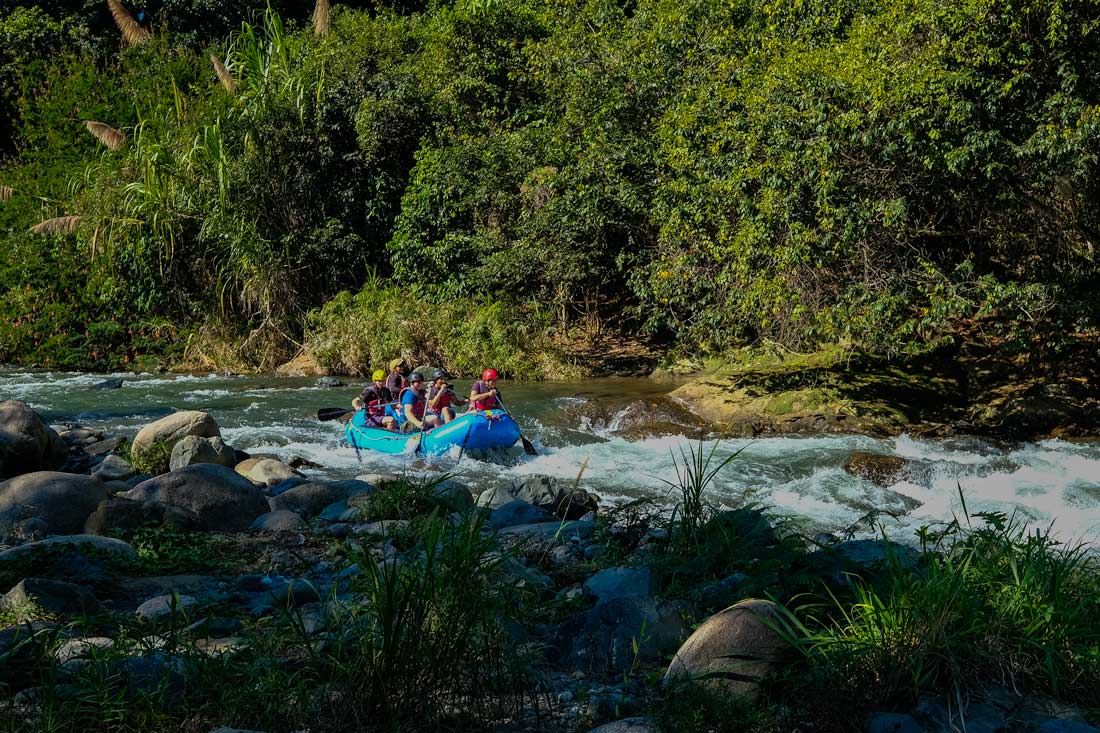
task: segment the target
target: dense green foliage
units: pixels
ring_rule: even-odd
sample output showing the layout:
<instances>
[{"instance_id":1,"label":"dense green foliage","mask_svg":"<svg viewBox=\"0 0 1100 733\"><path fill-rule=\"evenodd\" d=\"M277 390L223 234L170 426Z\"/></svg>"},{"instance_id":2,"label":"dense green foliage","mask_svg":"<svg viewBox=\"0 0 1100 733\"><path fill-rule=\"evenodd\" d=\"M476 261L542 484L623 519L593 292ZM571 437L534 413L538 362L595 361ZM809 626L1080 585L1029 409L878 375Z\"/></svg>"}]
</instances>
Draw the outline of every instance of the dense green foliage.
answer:
<instances>
[{"instance_id":1,"label":"dense green foliage","mask_svg":"<svg viewBox=\"0 0 1100 733\"><path fill-rule=\"evenodd\" d=\"M512 0L336 5L329 34L314 35L306 2L283 2L236 29L246 11L227 0L162 1L143 6L152 41L120 50L104 3L17 6L0 15L0 112L15 134L0 141L0 182L16 192L0 209L0 359L90 367L181 355L188 333L205 324L229 322L247 360L266 366L292 351L315 310L346 289L336 309L369 325L380 293L349 294L362 288L405 293L433 320L431 304L478 301L519 322L537 305L556 337L583 320L654 334L686 352L716 352L764 338L795 346L854 340L889 353L925 351L966 332L1009 338L1044 329L1067 335L1096 331L1100 179L1100 2L1096 0L859 0L563 2ZM106 150L81 126L84 120L103 121L128 137L118 150ZM28 235L38 221L64 215L83 216L73 234ZM502 337L503 361L531 361L530 343ZM221 87L207 53L223 58L237 90ZM403 332L379 325L377 341L403 340Z\"/></svg>"}]
</instances>

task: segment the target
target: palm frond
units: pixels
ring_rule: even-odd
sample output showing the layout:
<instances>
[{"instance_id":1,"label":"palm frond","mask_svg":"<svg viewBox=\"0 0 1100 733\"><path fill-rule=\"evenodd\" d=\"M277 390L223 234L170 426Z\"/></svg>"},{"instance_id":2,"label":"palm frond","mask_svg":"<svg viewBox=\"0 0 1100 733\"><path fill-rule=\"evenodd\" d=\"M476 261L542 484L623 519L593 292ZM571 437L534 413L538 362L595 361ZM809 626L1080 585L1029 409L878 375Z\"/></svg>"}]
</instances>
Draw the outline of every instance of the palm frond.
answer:
<instances>
[{"instance_id":1,"label":"palm frond","mask_svg":"<svg viewBox=\"0 0 1100 733\"><path fill-rule=\"evenodd\" d=\"M84 123L89 132L99 140L104 145L112 150L117 150L122 146L126 139L125 134L119 130L101 122L88 120Z\"/></svg>"},{"instance_id":2,"label":"palm frond","mask_svg":"<svg viewBox=\"0 0 1100 733\"><path fill-rule=\"evenodd\" d=\"M8 201L13 197L14 193L14 189L8 186L4 185L0 185L0 202L4 202Z\"/></svg>"},{"instance_id":3,"label":"palm frond","mask_svg":"<svg viewBox=\"0 0 1100 733\"><path fill-rule=\"evenodd\" d=\"M330 4L329 0L316 0L313 21L314 33L318 36L324 36L328 34L331 22L330 15Z\"/></svg>"},{"instance_id":4,"label":"palm frond","mask_svg":"<svg viewBox=\"0 0 1100 733\"><path fill-rule=\"evenodd\" d=\"M82 221L83 217L79 215L71 215L47 219L32 227L30 231L34 234L38 235L71 234L75 232Z\"/></svg>"},{"instance_id":5,"label":"palm frond","mask_svg":"<svg viewBox=\"0 0 1100 733\"><path fill-rule=\"evenodd\" d=\"M138 23L126 9L119 0L107 0L110 11L127 44L132 45L139 45L149 40L150 36L149 32Z\"/></svg>"},{"instance_id":6,"label":"palm frond","mask_svg":"<svg viewBox=\"0 0 1100 733\"><path fill-rule=\"evenodd\" d=\"M239 90L239 85L232 73L217 56L211 51L210 58L215 70L215 72L222 86L230 93L235 93Z\"/></svg>"}]
</instances>

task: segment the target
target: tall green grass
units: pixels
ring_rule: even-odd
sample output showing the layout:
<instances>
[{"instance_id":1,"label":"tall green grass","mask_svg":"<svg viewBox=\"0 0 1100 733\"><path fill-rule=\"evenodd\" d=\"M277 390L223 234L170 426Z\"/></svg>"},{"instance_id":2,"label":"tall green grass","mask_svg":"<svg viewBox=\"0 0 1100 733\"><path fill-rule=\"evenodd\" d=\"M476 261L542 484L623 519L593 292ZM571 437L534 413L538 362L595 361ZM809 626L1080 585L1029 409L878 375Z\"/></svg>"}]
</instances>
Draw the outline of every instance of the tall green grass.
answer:
<instances>
[{"instance_id":1,"label":"tall green grass","mask_svg":"<svg viewBox=\"0 0 1100 733\"><path fill-rule=\"evenodd\" d=\"M347 596L327 598L328 630L318 635L308 635L300 610L290 607L247 624L239 652L214 657L198 651L183 630L193 619L180 614L155 629L127 622L111 634L117 639L114 649L98 651L73 675L62 676L53 655L66 636L103 633L102 620L81 622L46 634L15 657L2 660L5 675L41 686L42 694L35 706L17 707L8 695L0 696L0 732L57 733L86 730L202 733L224 725L280 733L305 729L335 731L487 730L503 718L514 718L535 689L531 664L508 631L519 607L516 589L501 572L508 559L476 513L455 524L435 516L423 523L411 549L399 559L380 559L367 551L350 553L362 571ZM159 678L139 689L126 685L125 660L139 654L161 655L168 662Z\"/></svg>"},{"instance_id":2,"label":"tall green grass","mask_svg":"<svg viewBox=\"0 0 1100 733\"><path fill-rule=\"evenodd\" d=\"M1051 694L1075 703L1095 706L1100 672L1100 563L1083 545L1062 545L1048 533L1028 530L1019 517L990 512L964 516L938 528L922 530L916 560L893 551L879 574L851 576L850 595L827 593L824 598L806 600L787 614L797 631L790 639L805 657L803 683L825 694L839 710L887 704L908 705L924 692L963 692L997 686L1021 691Z\"/></svg>"}]
</instances>

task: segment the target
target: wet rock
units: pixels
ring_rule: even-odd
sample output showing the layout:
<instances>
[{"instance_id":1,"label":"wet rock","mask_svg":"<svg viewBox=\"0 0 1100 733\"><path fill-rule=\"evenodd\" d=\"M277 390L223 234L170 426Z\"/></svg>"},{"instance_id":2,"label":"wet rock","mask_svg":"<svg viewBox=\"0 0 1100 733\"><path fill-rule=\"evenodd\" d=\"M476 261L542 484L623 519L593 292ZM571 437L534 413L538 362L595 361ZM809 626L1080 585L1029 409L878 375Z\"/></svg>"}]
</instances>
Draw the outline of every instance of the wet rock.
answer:
<instances>
[{"instance_id":1,"label":"wet rock","mask_svg":"<svg viewBox=\"0 0 1100 733\"><path fill-rule=\"evenodd\" d=\"M572 482L568 483L551 476L533 475L514 482L509 492L517 498L524 500L535 506L542 508L563 519L578 519L588 513L598 509L598 497L575 487Z\"/></svg>"},{"instance_id":2,"label":"wet rock","mask_svg":"<svg viewBox=\"0 0 1100 733\"><path fill-rule=\"evenodd\" d=\"M57 433L45 423L39 415L24 402L14 400L0 401L0 481L26 473L56 469L66 461L67 449Z\"/></svg>"},{"instance_id":3,"label":"wet rock","mask_svg":"<svg viewBox=\"0 0 1100 733\"><path fill-rule=\"evenodd\" d=\"M262 515L256 518L248 529L253 531L276 532L299 531L307 526L302 517L294 512L285 510L277 510Z\"/></svg>"},{"instance_id":4,"label":"wet rock","mask_svg":"<svg viewBox=\"0 0 1100 733\"><path fill-rule=\"evenodd\" d=\"M303 483L272 498L270 504L273 510L286 510L298 513L307 518L315 516L331 504L346 500L351 496L371 495L376 490L374 486L366 482L355 480L329 482L313 482Z\"/></svg>"},{"instance_id":5,"label":"wet rock","mask_svg":"<svg viewBox=\"0 0 1100 733\"><path fill-rule=\"evenodd\" d=\"M614 567L601 570L584 582L583 587L588 594L596 599L596 603L603 603L620 598L639 597L650 597L653 593L653 587L654 583L651 570L646 568Z\"/></svg>"},{"instance_id":6,"label":"wet rock","mask_svg":"<svg viewBox=\"0 0 1100 733\"><path fill-rule=\"evenodd\" d=\"M346 386L344 382L336 378L329 376L322 376L315 381L315 386L322 388L338 388Z\"/></svg>"},{"instance_id":7,"label":"wet rock","mask_svg":"<svg viewBox=\"0 0 1100 733\"><path fill-rule=\"evenodd\" d=\"M324 469L323 465L300 456L293 456L287 463L291 468L298 469L308 469L313 470Z\"/></svg>"},{"instance_id":8,"label":"wet rock","mask_svg":"<svg viewBox=\"0 0 1100 733\"><path fill-rule=\"evenodd\" d=\"M104 485L96 478L81 475L47 471L40 471L24 474L0 483L0 523L17 523L34 517L45 523L44 531L51 534L71 534L81 532L87 518L107 495Z\"/></svg>"},{"instance_id":9,"label":"wet rock","mask_svg":"<svg viewBox=\"0 0 1100 733\"><path fill-rule=\"evenodd\" d=\"M123 378L111 378L97 383L91 386L90 389L95 390L111 390L120 389L123 385Z\"/></svg>"},{"instance_id":10,"label":"wet rock","mask_svg":"<svg viewBox=\"0 0 1100 733\"><path fill-rule=\"evenodd\" d=\"M263 486L273 486L283 481L294 478L305 478L302 474L278 460L270 458L251 458L236 465L236 471L254 483Z\"/></svg>"},{"instance_id":11,"label":"wet rock","mask_svg":"<svg viewBox=\"0 0 1100 733\"><path fill-rule=\"evenodd\" d=\"M908 478L910 474L909 462L903 458L862 451L854 451L850 455L843 467L846 472L884 488L888 488Z\"/></svg>"},{"instance_id":12,"label":"wet rock","mask_svg":"<svg viewBox=\"0 0 1100 733\"><path fill-rule=\"evenodd\" d=\"M167 458L178 441L188 436L194 436L210 438L220 437L220 429L214 418L204 411L181 411L160 419L142 428L132 441L131 452L136 461L150 454L155 446L161 446Z\"/></svg>"},{"instance_id":13,"label":"wet rock","mask_svg":"<svg viewBox=\"0 0 1100 733\"><path fill-rule=\"evenodd\" d=\"M521 499L515 499L493 509L488 521L489 526L495 529L502 529L506 527L543 522L555 521L554 515Z\"/></svg>"},{"instance_id":14,"label":"wet rock","mask_svg":"<svg viewBox=\"0 0 1100 733\"><path fill-rule=\"evenodd\" d=\"M665 684L681 679L701 679L702 684L718 692L748 699L755 699L759 692L758 681L775 671L788 652L788 645L765 620L779 620L778 612L774 604L769 601L750 599L741 602L707 619L684 643L676 653L664 677ZM717 677L701 678L733 672L738 678Z\"/></svg>"},{"instance_id":15,"label":"wet rock","mask_svg":"<svg viewBox=\"0 0 1100 733\"><path fill-rule=\"evenodd\" d=\"M113 454L109 454L92 471L92 475L104 482L117 481L123 481L135 475L135 471L131 465L123 458Z\"/></svg>"},{"instance_id":16,"label":"wet rock","mask_svg":"<svg viewBox=\"0 0 1100 733\"><path fill-rule=\"evenodd\" d=\"M72 583L42 578L28 578L21 581L0 599L0 610L16 614L33 606L50 614L63 615L87 615L95 613L101 609L101 605L92 592L81 586Z\"/></svg>"},{"instance_id":17,"label":"wet rock","mask_svg":"<svg viewBox=\"0 0 1100 733\"><path fill-rule=\"evenodd\" d=\"M245 530L256 518L269 511L268 502L259 489L232 469L213 464L195 464L143 482L126 494L126 498L139 501L153 501L183 508L197 515L204 530L232 532Z\"/></svg>"},{"instance_id":18,"label":"wet rock","mask_svg":"<svg viewBox=\"0 0 1100 733\"><path fill-rule=\"evenodd\" d=\"M87 534L104 535L119 531L132 531L147 527L157 527L185 531L199 529L202 523L198 515L187 509L154 501L140 501L118 497L107 499L100 503L85 523L84 530Z\"/></svg>"},{"instance_id":19,"label":"wet rock","mask_svg":"<svg viewBox=\"0 0 1100 733\"><path fill-rule=\"evenodd\" d=\"M294 579L289 581L285 580L277 580L268 587L268 592L273 602L281 607L289 607L300 606L320 600L320 590L315 584L303 579Z\"/></svg>"},{"instance_id":20,"label":"wet rock","mask_svg":"<svg viewBox=\"0 0 1100 733\"><path fill-rule=\"evenodd\" d=\"M220 728L214 729L209 733L267 733L264 731L255 730L249 729L242 729L226 727L222 727Z\"/></svg>"},{"instance_id":21,"label":"wet rock","mask_svg":"<svg viewBox=\"0 0 1100 733\"><path fill-rule=\"evenodd\" d=\"M577 614L554 630L552 654L556 654L560 664L570 669L596 675L619 674L632 668L638 657L646 661L657 661L677 648L687 632L679 608L671 604L658 604L651 598L635 598L617 598L598 605L591 610Z\"/></svg>"},{"instance_id":22,"label":"wet rock","mask_svg":"<svg viewBox=\"0 0 1100 733\"><path fill-rule=\"evenodd\" d=\"M165 594L148 599L139 606L135 612L135 616L141 621L147 623L155 623L171 617L185 618L199 605L199 601L194 596L175 594Z\"/></svg>"},{"instance_id":23,"label":"wet rock","mask_svg":"<svg viewBox=\"0 0 1100 733\"><path fill-rule=\"evenodd\" d=\"M743 573L737 572L722 579L706 585L702 590L700 599L704 606L710 609L728 607L745 596L743 589L750 577Z\"/></svg>"},{"instance_id":24,"label":"wet rock","mask_svg":"<svg viewBox=\"0 0 1100 733\"><path fill-rule=\"evenodd\" d=\"M193 435L189 435L180 439L172 449L169 462L170 470L174 471L186 466L203 463L221 465L231 468L236 465L236 457L233 449L224 442L221 437L207 438Z\"/></svg>"}]
</instances>

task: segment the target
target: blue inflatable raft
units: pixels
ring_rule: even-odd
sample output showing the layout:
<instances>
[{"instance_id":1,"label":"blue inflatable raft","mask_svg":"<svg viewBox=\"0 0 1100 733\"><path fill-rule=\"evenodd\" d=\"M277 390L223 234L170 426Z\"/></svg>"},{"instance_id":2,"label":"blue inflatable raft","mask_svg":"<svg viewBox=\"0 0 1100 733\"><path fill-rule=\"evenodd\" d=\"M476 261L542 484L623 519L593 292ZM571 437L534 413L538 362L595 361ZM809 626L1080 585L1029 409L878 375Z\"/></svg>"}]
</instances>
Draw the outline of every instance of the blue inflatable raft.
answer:
<instances>
[{"instance_id":1,"label":"blue inflatable raft","mask_svg":"<svg viewBox=\"0 0 1100 733\"><path fill-rule=\"evenodd\" d=\"M389 454L416 453L418 444L422 453L429 455L442 455L457 446L464 446L463 450L473 452L483 452L510 448L520 439L520 430L508 413L495 409L461 414L450 422L422 433L398 433L366 425L367 415L365 410L358 411L346 425L345 432L349 444L358 449L367 449Z\"/></svg>"}]
</instances>

